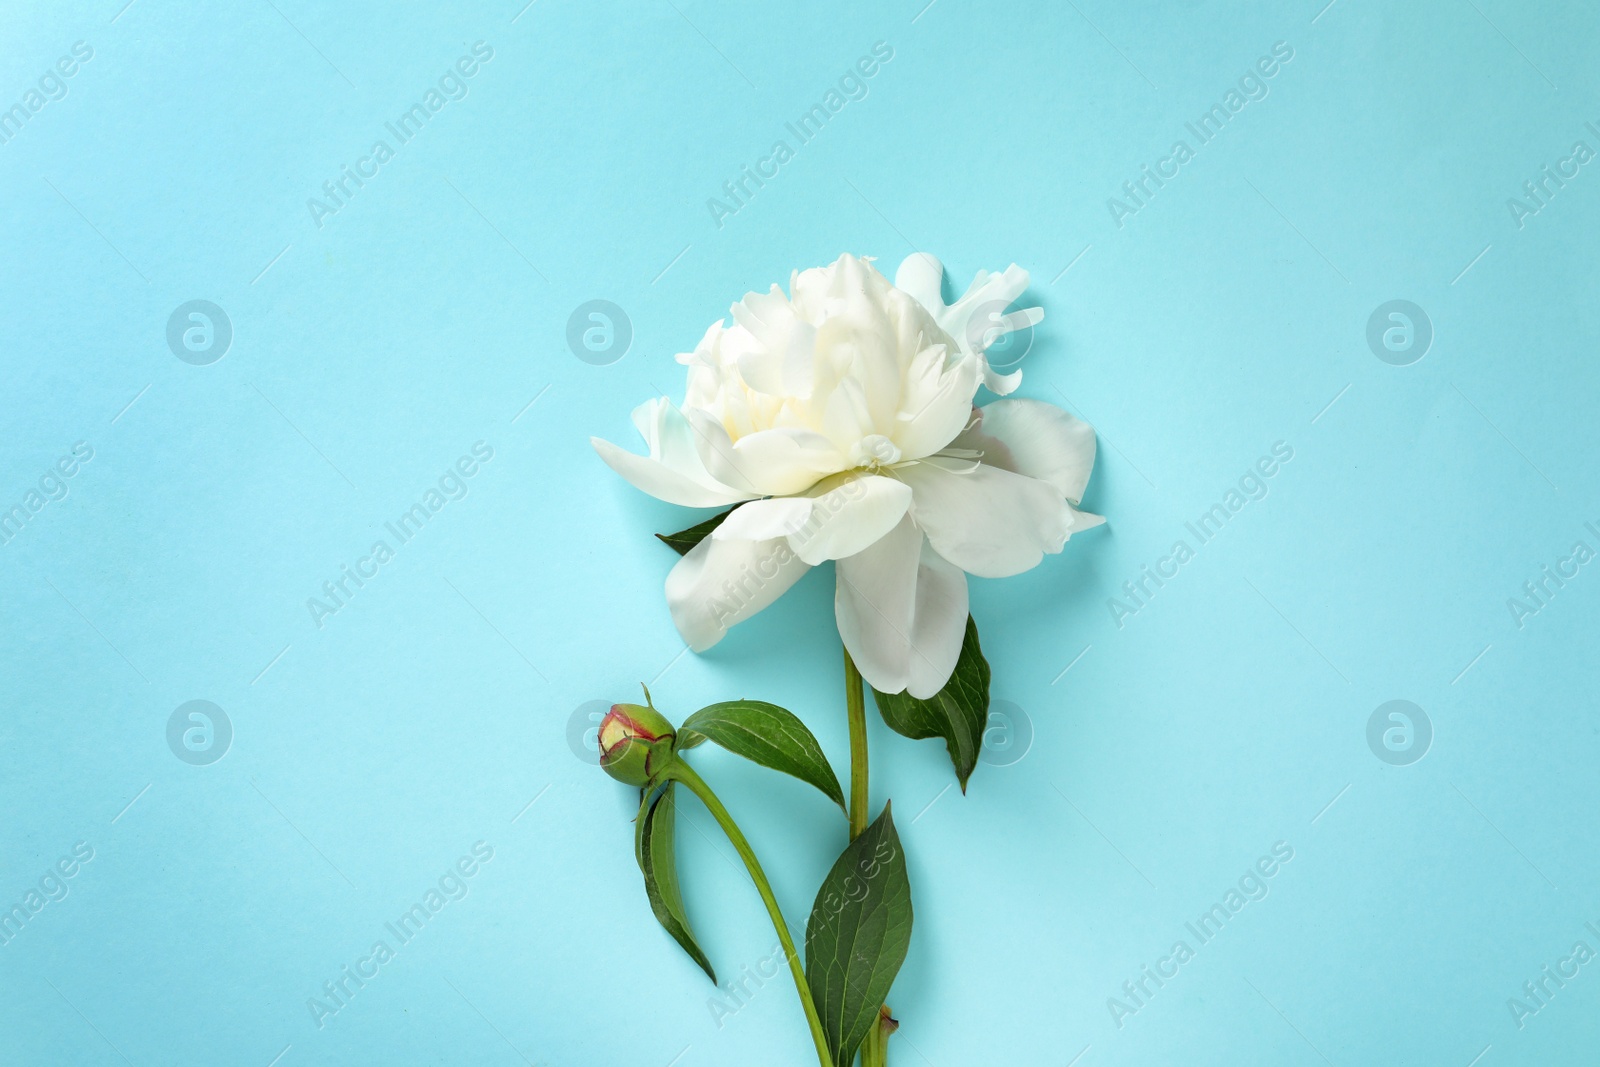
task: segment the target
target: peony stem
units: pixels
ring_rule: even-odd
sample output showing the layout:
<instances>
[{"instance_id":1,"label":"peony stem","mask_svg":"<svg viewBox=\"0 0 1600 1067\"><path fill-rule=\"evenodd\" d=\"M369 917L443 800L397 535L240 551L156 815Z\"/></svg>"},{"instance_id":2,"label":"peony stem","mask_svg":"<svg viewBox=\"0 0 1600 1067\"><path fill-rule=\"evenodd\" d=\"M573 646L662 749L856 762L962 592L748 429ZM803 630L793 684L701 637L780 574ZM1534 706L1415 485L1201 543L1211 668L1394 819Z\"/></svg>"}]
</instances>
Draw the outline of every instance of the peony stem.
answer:
<instances>
[{"instance_id":1,"label":"peony stem","mask_svg":"<svg viewBox=\"0 0 1600 1067\"><path fill-rule=\"evenodd\" d=\"M891 1031L881 1010L877 1023L869 1031L862 1045L861 1060L863 1067L885 1067L887 1060L887 1048L888 1038Z\"/></svg>"},{"instance_id":2,"label":"peony stem","mask_svg":"<svg viewBox=\"0 0 1600 1067\"><path fill-rule=\"evenodd\" d=\"M821 1067L833 1067L826 1037L793 940L770 885L753 850L733 819L706 782L683 759L674 762L670 775L691 790L712 814L743 861L765 905L785 953L815 1044Z\"/></svg>"},{"instance_id":3,"label":"peony stem","mask_svg":"<svg viewBox=\"0 0 1600 1067\"><path fill-rule=\"evenodd\" d=\"M868 804L868 757L863 679L846 648L844 656L847 707L851 753L851 784L849 818L851 840L865 830L869 823Z\"/></svg>"},{"instance_id":4,"label":"peony stem","mask_svg":"<svg viewBox=\"0 0 1600 1067\"><path fill-rule=\"evenodd\" d=\"M851 751L851 779L849 821L852 841L867 828L869 821L869 793L868 754L863 679L847 648L844 653L847 710ZM888 1033L883 1024L883 1011L879 1019L869 1031L861 1046L861 1067L886 1067L886 1050Z\"/></svg>"}]
</instances>

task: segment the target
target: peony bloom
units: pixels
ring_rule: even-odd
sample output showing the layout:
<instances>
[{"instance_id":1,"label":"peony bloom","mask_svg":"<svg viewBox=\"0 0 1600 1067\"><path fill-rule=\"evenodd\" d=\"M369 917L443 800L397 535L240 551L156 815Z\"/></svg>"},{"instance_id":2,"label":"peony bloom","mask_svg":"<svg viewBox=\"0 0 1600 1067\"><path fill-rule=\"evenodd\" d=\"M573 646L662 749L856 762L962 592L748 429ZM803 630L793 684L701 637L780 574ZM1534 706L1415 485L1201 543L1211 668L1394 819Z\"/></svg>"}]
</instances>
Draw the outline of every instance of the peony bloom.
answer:
<instances>
[{"instance_id":1,"label":"peony bloom","mask_svg":"<svg viewBox=\"0 0 1600 1067\"><path fill-rule=\"evenodd\" d=\"M968 613L966 574L999 578L1024 572L1103 518L1077 510L1096 454L1093 428L1055 406L1034 400L1004 399L973 407L979 384L1004 395L1020 384L1021 371L1002 376L990 369L983 352L1001 334L1042 320L1041 308L996 315L1027 288L1029 275L1014 265L998 275L980 271L965 296L947 307L941 298L942 265L921 252L904 260L892 285L867 260L844 254L830 266L794 273L787 297L777 286L732 305L732 326L714 322L693 352L677 356L689 371L683 407L663 398L645 403L632 414L650 452L641 457L597 438L592 443L606 463L636 487L667 502L694 507L741 505L677 563L665 582L671 617L690 647L701 652L784 593L809 567L836 560L836 617L842 640L864 677L879 691L931 698L949 681L962 645Z\"/></svg>"}]
</instances>

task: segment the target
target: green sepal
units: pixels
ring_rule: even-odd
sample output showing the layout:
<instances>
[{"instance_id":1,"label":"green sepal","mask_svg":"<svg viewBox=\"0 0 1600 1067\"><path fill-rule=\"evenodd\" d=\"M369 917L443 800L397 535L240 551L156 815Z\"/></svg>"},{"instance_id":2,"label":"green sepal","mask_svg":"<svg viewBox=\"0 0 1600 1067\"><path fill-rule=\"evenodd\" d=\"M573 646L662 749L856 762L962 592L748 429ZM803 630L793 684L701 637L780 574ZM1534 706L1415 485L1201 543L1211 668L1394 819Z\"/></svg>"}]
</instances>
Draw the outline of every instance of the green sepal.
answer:
<instances>
[{"instance_id":1,"label":"green sepal","mask_svg":"<svg viewBox=\"0 0 1600 1067\"><path fill-rule=\"evenodd\" d=\"M660 923L715 984L717 980L712 967L690 930L677 878L674 846L675 806L673 791L675 782L669 780L651 784L641 791L641 806L636 822L636 858L644 878L645 889L653 912Z\"/></svg>"},{"instance_id":2,"label":"green sepal","mask_svg":"<svg viewBox=\"0 0 1600 1067\"><path fill-rule=\"evenodd\" d=\"M660 540L676 551L680 556L686 554L714 531L735 508L730 508L695 525L673 533L654 535Z\"/></svg>"}]
</instances>

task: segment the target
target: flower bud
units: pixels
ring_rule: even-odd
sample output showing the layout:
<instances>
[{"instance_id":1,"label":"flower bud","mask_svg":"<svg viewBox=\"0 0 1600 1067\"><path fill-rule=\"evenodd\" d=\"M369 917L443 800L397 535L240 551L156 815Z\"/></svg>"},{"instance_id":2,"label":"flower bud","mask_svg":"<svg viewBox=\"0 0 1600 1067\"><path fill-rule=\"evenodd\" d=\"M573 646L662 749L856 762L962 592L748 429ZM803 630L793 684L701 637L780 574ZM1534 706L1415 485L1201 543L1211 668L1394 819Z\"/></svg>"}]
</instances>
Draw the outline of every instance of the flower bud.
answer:
<instances>
[{"instance_id":1,"label":"flower bud","mask_svg":"<svg viewBox=\"0 0 1600 1067\"><path fill-rule=\"evenodd\" d=\"M614 778L630 785L642 786L673 757L675 732L671 722L652 708L633 704L615 704L601 722L598 735L601 767Z\"/></svg>"}]
</instances>

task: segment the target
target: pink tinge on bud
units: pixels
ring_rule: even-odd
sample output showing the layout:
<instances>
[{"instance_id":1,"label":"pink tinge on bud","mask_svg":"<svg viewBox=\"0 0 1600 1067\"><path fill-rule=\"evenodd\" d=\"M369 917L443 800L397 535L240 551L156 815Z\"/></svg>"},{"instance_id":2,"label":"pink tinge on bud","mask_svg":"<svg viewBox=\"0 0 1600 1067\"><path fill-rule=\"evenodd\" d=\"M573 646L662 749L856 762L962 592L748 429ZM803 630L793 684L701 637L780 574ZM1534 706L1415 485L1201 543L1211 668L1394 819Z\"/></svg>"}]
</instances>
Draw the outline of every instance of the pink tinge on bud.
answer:
<instances>
[{"instance_id":1,"label":"pink tinge on bud","mask_svg":"<svg viewBox=\"0 0 1600 1067\"><path fill-rule=\"evenodd\" d=\"M603 755L632 740L655 741L661 736L654 732L629 713L629 705L616 704L612 706L599 727L599 745Z\"/></svg>"},{"instance_id":2,"label":"pink tinge on bud","mask_svg":"<svg viewBox=\"0 0 1600 1067\"><path fill-rule=\"evenodd\" d=\"M601 721L598 736L601 767L614 778L635 785L643 785L673 757L676 734L671 722L651 707L632 704L615 704Z\"/></svg>"}]
</instances>

